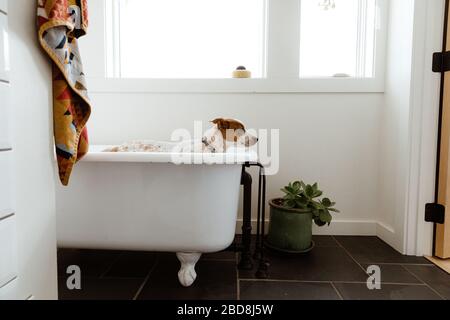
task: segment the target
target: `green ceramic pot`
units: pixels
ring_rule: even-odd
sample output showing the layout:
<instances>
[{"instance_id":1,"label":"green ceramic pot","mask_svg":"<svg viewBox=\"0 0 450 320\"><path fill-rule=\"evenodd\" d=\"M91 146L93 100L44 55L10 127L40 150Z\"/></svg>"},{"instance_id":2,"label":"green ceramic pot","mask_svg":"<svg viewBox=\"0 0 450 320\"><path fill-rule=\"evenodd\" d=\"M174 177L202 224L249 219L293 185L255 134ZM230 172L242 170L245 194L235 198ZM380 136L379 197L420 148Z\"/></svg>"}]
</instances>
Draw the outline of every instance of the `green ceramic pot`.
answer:
<instances>
[{"instance_id":1,"label":"green ceramic pot","mask_svg":"<svg viewBox=\"0 0 450 320\"><path fill-rule=\"evenodd\" d=\"M282 199L274 199L270 201L270 217L269 230L267 238L267 242L268 246L279 251L290 252L305 252L312 248L312 212L308 210L288 209L282 207Z\"/></svg>"}]
</instances>

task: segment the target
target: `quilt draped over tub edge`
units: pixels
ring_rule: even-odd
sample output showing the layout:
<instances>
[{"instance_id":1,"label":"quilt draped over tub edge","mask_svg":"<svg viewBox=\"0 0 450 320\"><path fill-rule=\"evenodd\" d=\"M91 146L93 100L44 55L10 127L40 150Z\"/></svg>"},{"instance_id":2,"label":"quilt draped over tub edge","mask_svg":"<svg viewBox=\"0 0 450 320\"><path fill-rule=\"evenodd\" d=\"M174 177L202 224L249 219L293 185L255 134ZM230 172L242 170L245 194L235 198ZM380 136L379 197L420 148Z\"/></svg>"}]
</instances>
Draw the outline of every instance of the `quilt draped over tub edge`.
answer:
<instances>
[{"instance_id":1,"label":"quilt draped over tub edge","mask_svg":"<svg viewBox=\"0 0 450 320\"><path fill-rule=\"evenodd\" d=\"M68 185L74 165L88 152L89 146L86 124L91 114L91 106L88 96L86 83L77 39L87 33L88 17L87 0L38 0L37 17L39 43L52 61L53 115L55 147L60 181L64 185Z\"/></svg>"}]
</instances>

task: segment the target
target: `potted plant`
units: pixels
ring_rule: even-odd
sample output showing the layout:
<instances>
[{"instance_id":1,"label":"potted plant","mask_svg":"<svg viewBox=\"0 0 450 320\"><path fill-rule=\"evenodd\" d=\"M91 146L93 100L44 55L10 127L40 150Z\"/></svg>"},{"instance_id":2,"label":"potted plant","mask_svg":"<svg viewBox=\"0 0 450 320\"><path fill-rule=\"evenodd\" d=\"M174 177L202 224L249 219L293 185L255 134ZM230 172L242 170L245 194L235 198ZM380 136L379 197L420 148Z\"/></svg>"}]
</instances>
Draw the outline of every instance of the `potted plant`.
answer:
<instances>
[{"instance_id":1,"label":"potted plant","mask_svg":"<svg viewBox=\"0 0 450 320\"><path fill-rule=\"evenodd\" d=\"M317 183L310 185L300 181L289 183L289 185L280 190L286 194L283 198L277 198L270 201L270 221L267 242L268 247L279 251L295 253L301 253L310 251L314 245L312 239L312 220L317 226L322 227L326 225L330 225L332 218L331 212L340 212L334 208L335 204L330 199L325 197L321 198L323 193L319 188Z\"/></svg>"}]
</instances>

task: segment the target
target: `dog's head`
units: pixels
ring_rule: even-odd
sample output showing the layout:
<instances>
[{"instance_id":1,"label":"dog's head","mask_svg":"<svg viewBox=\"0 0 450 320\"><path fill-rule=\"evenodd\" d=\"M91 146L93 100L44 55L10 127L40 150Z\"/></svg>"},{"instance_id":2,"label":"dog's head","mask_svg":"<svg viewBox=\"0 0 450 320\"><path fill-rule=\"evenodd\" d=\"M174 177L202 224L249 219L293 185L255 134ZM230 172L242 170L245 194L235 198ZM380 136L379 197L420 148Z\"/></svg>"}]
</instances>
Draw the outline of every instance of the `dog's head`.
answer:
<instances>
[{"instance_id":1,"label":"dog's head","mask_svg":"<svg viewBox=\"0 0 450 320\"><path fill-rule=\"evenodd\" d=\"M203 143L208 146L212 147L216 150L225 150L228 143L233 143L239 146L249 147L254 145L258 142L258 138L252 135L247 132L243 123L235 119L230 119L218 118L211 121L215 126L206 132L203 139Z\"/></svg>"}]
</instances>

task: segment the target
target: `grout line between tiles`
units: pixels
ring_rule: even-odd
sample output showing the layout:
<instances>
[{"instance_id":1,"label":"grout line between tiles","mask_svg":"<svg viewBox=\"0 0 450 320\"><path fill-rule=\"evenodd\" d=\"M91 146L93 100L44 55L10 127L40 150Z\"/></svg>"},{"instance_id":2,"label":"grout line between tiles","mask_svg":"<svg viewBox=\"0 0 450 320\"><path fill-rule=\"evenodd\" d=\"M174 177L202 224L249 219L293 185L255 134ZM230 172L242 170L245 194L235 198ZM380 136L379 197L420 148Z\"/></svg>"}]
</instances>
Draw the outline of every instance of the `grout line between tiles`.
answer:
<instances>
[{"instance_id":1,"label":"grout line between tiles","mask_svg":"<svg viewBox=\"0 0 450 320\"><path fill-rule=\"evenodd\" d=\"M336 238L332 235L330 236L331 238L338 247L341 246L341 245Z\"/></svg>"},{"instance_id":2,"label":"grout line between tiles","mask_svg":"<svg viewBox=\"0 0 450 320\"><path fill-rule=\"evenodd\" d=\"M261 279L245 278L241 278L240 281L253 282L275 282L290 283L288 282L297 283L319 283L321 284L328 283L331 281L313 281L295 280L269 279Z\"/></svg>"},{"instance_id":3,"label":"grout line between tiles","mask_svg":"<svg viewBox=\"0 0 450 320\"><path fill-rule=\"evenodd\" d=\"M410 274L421 283L426 285L427 284L413 273L406 268L405 266L401 265L401 266L406 272Z\"/></svg>"},{"instance_id":4,"label":"grout line between tiles","mask_svg":"<svg viewBox=\"0 0 450 320\"><path fill-rule=\"evenodd\" d=\"M374 265L379 265L384 266L382 265L391 266L405 266L403 265L412 266L422 266L429 267L433 266L432 264L428 264L410 263L387 263L371 262L363 263L363 264Z\"/></svg>"},{"instance_id":5,"label":"grout line between tiles","mask_svg":"<svg viewBox=\"0 0 450 320\"><path fill-rule=\"evenodd\" d=\"M216 258L218 259L210 258L206 258L201 260L203 261L210 262L208 261L215 262L234 262L237 261L233 259L229 259L223 258L225 259Z\"/></svg>"},{"instance_id":6,"label":"grout line between tiles","mask_svg":"<svg viewBox=\"0 0 450 320\"><path fill-rule=\"evenodd\" d=\"M147 275L143 281L141 285L138 289L132 300L137 300L143 289L147 283L152 273L156 268L159 265L160 259L159 255L152 268L151 267Z\"/></svg>"},{"instance_id":7,"label":"grout line between tiles","mask_svg":"<svg viewBox=\"0 0 450 320\"><path fill-rule=\"evenodd\" d=\"M237 264L239 260L239 254L237 251L235 254L235 259L236 267L235 265L236 270L236 274L237 290L237 301L241 300L240 299L240 288L239 269L237 265Z\"/></svg>"},{"instance_id":8,"label":"grout line between tiles","mask_svg":"<svg viewBox=\"0 0 450 320\"><path fill-rule=\"evenodd\" d=\"M364 274L368 275L367 274L367 270L362 267L362 266L350 253L335 237L336 236L332 236L333 239L338 243L339 247L343 249L346 254L363 270Z\"/></svg>"},{"instance_id":9,"label":"grout line between tiles","mask_svg":"<svg viewBox=\"0 0 450 320\"><path fill-rule=\"evenodd\" d=\"M124 254L123 252L119 254L104 271L100 274L99 278L102 279L104 278L106 274L110 271L117 262Z\"/></svg>"},{"instance_id":10,"label":"grout line between tiles","mask_svg":"<svg viewBox=\"0 0 450 320\"><path fill-rule=\"evenodd\" d=\"M373 265L383 265L402 266L406 265L415 266L433 266L433 264L429 263L406 263L408 262L402 263L396 263L376 262L369 262L359 263L352 255L345 246L340 243L335 237L336 236L332 236L332 237L338 244L352 259L354 261L359 265L364 271L366 274L366 270L362 267L362 264Z\"/></svg>"},{"instance_id":11,"label":"grout line between tiles","mask_svg":"<svg viewBox=\"0 0 450 320\"><path fill-rule=\"evenodd\" d=\"M100 278L98 279L108 280L112 280L116 279L121 280L138 280L145 279L146 276L145 274L145 277L133 276L120 276L106 277Z\"/></svg>"},{"instance_id":12,"label":"grout line between tiles","mask_svg":"<svg viewBox=\"0 0 450 320\"><path fill-rule=\"evenodd\" d=\"M413 272L409 270L404 266L402 266L405 270L415 277L416 279L420 281L431 290L438 295L441 299L446 300L448 300L443 296L438 292L438 291L431 287L428 283L423 280Z\"/></svg>"},{"instance_id":13,"label":"grout line between tiles","mask_svg":"<svg viewBox=\"0 0 450 320\"><path fill-rule=\"evenodd\" d=\"M322 284L328 284L331 282L338 284L366 284L366 282L358 281L334 281L336 280L328 281L316 281L310 280L312 281L304 280L288 280L266 279L254 279L248 278L250 279L240 279L240 281L255 282L273 282L290 283L288 282L295 283L308 283L315 284L313 283ZM382 282L382 285L395 285L400 286L398 285L409 286L428 286L424 283L406 283L386 282Z\"/></svg>"},{"instance_id":14,"label":"grout line between tiles","mask_svg":"<svg viewBox=\"0 0 450 320\"><path fill-rule=\"evenodd\" d=\"M422 266L433 266L433 262L432 264L429 260L428 263L424 257L425 262L421 263L396 262L397 263L383 262L376 262L372 261L366 262L361 262L361 264L378 265L403 265ZM333 235L334 236L331 236L339 245L341 247L346 251L347 251L349 255L353 257L348 251L345 246L340 243L338 239ZM377 238L386 244L383 240L377 237L375 238Z\"/></svg>"},{"instance_id":15,"label":"grout line between tiles","mask_svg":"<svg viewBox=\"0 0 450 320\"><path fill-rule=\"evenodd\" d=\"M338 296L340 300L344 300L343 296L341 294L333 282L330 282L331 285L335 291Z\"/></svg>"}]
</instances>

